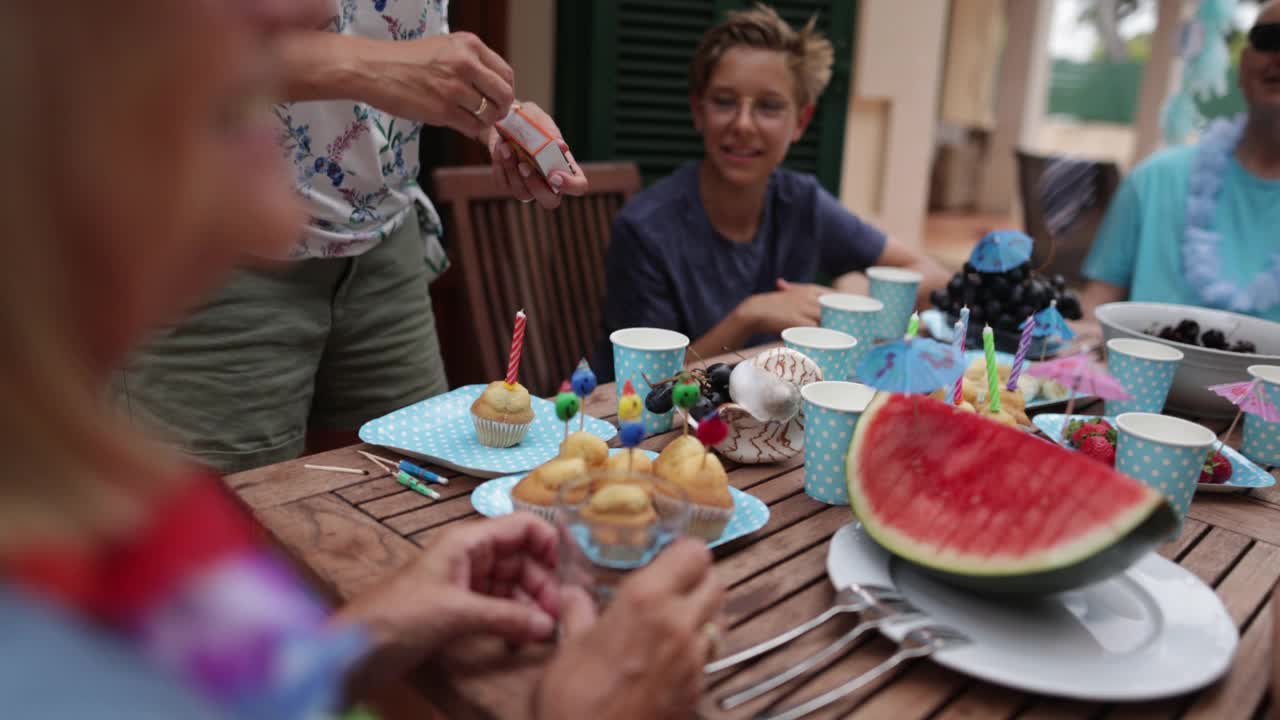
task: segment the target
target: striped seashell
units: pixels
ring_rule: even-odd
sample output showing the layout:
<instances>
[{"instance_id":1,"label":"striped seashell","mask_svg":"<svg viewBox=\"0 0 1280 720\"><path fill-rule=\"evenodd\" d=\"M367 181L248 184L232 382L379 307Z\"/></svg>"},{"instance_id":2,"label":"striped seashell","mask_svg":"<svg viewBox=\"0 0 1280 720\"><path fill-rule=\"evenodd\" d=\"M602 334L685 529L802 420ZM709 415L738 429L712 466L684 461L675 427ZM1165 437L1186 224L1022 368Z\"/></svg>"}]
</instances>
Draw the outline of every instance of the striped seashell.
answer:
<instances>
[{"instance_id":1,"label":"striped seashell","mask_svg":"<svg viewBox=\"0 0 1280 720\"><path fill-rule=\"evenodd\" d=\"M782 461L799 455L803 450L804 428L802 418L797 417L788 422L763 422L754 418L742 407L733 403L720 406L719 413L730 429L726 439L715 446L716 451L727 459L743 464L764 464ZM799 387L822 380L822 374L816 363L804 354L788 348L776 348L758 354L749 361L758 366Z\"/></svg>"}]
</instances>

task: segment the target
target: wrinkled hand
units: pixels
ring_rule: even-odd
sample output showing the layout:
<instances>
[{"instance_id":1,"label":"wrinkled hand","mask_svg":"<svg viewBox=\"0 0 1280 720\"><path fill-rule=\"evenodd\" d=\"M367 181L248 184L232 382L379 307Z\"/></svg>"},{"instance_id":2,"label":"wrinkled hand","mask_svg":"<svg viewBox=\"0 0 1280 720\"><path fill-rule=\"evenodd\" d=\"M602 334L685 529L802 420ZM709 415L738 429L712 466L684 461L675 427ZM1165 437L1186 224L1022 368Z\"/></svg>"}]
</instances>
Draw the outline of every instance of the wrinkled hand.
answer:
<instances>
[{"instance_id":1,"label":"wrinkled hand","mask_svg":"<svg viewBox=\"0 0 1280 720\"><path fill-rule=\"evenodd\" d=\"M541 720L564 718L664 718L691 717L705 685L703 669L712 652L712 638L704 629L721 610L725 590L712 571L710 551L699 540L683 539L664 550L652 564L624 579L608 610L597 620L590 599L580 591L565 590L561 615L562 643L535 692L535 716Z\"/></svg>"},{"instance_id":2,"label":"wrinkled hand","mask_svg":"<svg viewBox=\"0 0 1280 720\"><path fill-rule=\"evenodd\" d=\"M830 288L813 284L793 283L780 279L776 282L778 290L774 292L757 294L744 301L741 308L750 322L755 333L777 334L789 327L818 325L820 318L819 296L833 292Z\"/></svg>"},{"instance_id":3,"label":"wrinkled hand","mask_svg":"<svg viewBox=\"0 0 1280 720\"><path fill-rule=\"evenodd\" d=\"M517 513L496 519L471 522L447 530L433 539L430 548L383 584L357 598L337 615L342 620L366 625L372 633L380 672L390 675L406 671L452 639L483 633L517 643L551 639L559 609L560 591L555 575L557 536L554 527L527 513Z\"/></svg>"},{"instance_id":4,"label":"wrinkled hand","mask_svg":"<svg viewBox=\"0 0 1280 720\"><path fill-rule=\"evenodd\" d=\"M514 102L514 73L507 63L476 36L465 31L395 43L383 42L369 45L374 56L370 60L370 71L375 73L386 95L372 104L396 116L438 126L450 127L471 138L482 140ZM483 102L486 108L478 115L474 114Z\"/></svg>"},{"instance_id":5,"label":"wrinkled hand","mask_svg":"<svg viewBox=\"0 0 1280 720\"><path fill-rule=\"evenodd\" d=\"M536 123L556 138L572 169L572 174L554 171L547 180L534 168L520 159L495 130L489 132L487 143L491 158L491 166L495 182L514 197L524 203L535 199L542 206L549 209L557 208L561 201L561 194L576 196L585 195L588 189L588 182L584 173L578 165L554 120L537 105L530 102L523 102L520 109Z\"/></svg>"}]
</instances>

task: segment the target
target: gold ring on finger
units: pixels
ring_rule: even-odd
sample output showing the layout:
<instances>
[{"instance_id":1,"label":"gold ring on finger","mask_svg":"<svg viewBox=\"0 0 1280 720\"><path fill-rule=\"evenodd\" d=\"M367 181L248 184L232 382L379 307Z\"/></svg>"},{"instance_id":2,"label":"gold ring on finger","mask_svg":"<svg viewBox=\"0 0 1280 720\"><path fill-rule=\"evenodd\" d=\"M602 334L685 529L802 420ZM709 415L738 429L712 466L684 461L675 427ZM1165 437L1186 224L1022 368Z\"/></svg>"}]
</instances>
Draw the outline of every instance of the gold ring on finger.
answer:
<instances>
[{"instance_id":1,"label":"gold ring on finger","mask_svg":"<svg viewBox=\"0 0 1280 720\"><path fill-rule=\"evenodd\" d=\"M477 109L473 111L473 115L480 116L484 112L487 107L487 97L482 95L481 102Z\"/></svg>"}]
</instances>

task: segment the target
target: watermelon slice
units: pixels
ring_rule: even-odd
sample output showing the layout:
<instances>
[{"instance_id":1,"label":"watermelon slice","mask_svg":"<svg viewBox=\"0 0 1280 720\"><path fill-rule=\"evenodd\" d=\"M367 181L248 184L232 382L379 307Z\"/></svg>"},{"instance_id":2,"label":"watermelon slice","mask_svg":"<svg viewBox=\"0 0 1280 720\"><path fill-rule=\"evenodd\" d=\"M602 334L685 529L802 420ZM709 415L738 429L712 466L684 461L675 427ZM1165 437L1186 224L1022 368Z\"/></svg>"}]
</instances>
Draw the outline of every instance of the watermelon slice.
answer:
<instances>
[{"instance_id":1,"label":"watermelon slice","mask_svg":"<svg viewBox=\"0 0 1280 720\"><path fill-rule=\"evenodd\" d=\"M973 589L1006 594L1041 594L1079 587L1123 570L1167 537L1177 524L1172 510L1159 492L1098 462L1025 433L921 395L882 395L865 411L857 427L846 464L852 509L871 536L890 552L945 579Z\"/></svg>"}]
</instances>

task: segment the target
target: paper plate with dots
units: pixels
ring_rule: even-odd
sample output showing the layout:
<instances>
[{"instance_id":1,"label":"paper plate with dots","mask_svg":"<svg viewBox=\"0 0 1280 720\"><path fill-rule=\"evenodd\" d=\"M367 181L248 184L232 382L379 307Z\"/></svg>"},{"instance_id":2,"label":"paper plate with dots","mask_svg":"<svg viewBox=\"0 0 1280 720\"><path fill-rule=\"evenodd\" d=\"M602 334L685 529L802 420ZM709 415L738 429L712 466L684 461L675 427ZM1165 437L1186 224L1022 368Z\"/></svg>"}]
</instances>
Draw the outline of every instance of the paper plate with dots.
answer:
<instances>
[{"instance_id":1,"label":"paper plate with dots","mask_svg":"<svg viewBox=\"0 0 1280 720\"><path fill-rule=\"evenodd\" d=\"M708 547L715 547L739 538L761 529L769 521L769 508L757 498L736 488L729 487L734 503L733 515L719 538L710 543ZM514 512L510 494L512 488L528 473L520 473L490 480L475 488L471 495L471 502L477 512L488 517L496 517ZM657 457L656 453L644 451L651 459ZM620 451L614 448L611 453Z\"/></svg>"},{"instance_id":2,"label":"paper plate with dots","mask_svg":"<svg viewBox=\"0 0 1280 720\"><path fill-rule=\"evenodd\" d=\"M1276 484L1276 478L1229 445L1224 445L1221 451L1232 465L1232 475L1224 484L1197 483L1197 492L1239 492L1270 487ZM1085 420L1100 415L1074 415L1070 418L1061 414L1041 414L1032 419L1034 424L1049 437L1060 445L1070 448L1070 443L1063 435L1063 427L1071 420ZM1106 420L1114 425L1114 417L1105 417Z\"/></svg>"},{"instance_id":3,"label":"paper plate with dots","mask_svg":"<svg viewBox=\"0 0 1280 720\"><path fill-rule=\"evenodd\" d=\"M475 477L488 478L526 472L557 456L565 431L564 423L557 419L554 403L541 398L531 398L535 419L524 440L516 446L505 448L485 447L477 441L469 409L487 386L477 384L461 387L448 393L424 400L368 422L360 428L359 437L364 442L385 447L403 454L435 463ZM584 430L608 441L618 433L614 425L587 415ZM570 423L570 432L578 432L580 419L575 417Z\"/></svg>"}]
</instances>

